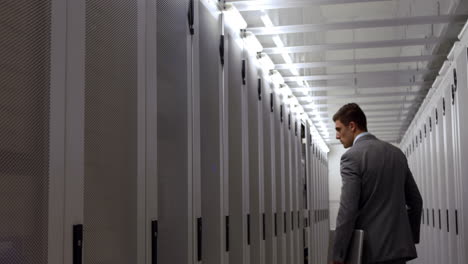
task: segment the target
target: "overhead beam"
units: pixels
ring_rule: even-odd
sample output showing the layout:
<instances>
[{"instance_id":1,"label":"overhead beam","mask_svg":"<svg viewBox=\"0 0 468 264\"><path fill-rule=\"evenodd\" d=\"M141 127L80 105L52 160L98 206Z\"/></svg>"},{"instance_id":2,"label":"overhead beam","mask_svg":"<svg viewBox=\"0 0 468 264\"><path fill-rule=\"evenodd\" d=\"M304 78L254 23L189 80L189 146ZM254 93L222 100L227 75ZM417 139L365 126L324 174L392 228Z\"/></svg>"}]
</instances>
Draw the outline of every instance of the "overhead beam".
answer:
<instances>
[{"instance_id":1,"label":"overhead beam","mask_svg":"<svg viewBox=\"0 0 468 264\"><path fill-rule=\"evenodd\" d=\"M370 119L381 118L385 118L401 116L404 117L409 114L409 109L405 110L404 110L400 113L396 113L398 110L398 112L401 110L397 109L390 109L389 111L375 112L368 112L367 111L366 116L370 121ZM324 121L328 122L328 121L332 122L332 116L329 116L328 113L318 113L318 116L316 112L314 114L310 114L311 118L311 120L316 121ZM395 112L391 114L387 112Z\"/></svg>"},{"instance_id":2,"label":"overhead beam","mask_svg":"<svg viewBox=\"0 0 468 264\"><path fill-rule=\"evenodd\" d=\"M407 101L409 100L401 100L399 101L391 101L365 102L356 102L358 105L363 106L372 106L379 105L377 106L384 105L395 105L408 104L412 104L418 100ZM320 107L335 106L341 106L345 103L330 102L332 103L320 104L315 104L316 107Z\"/></svg>"},{"instance_id":3,"label":"overhead beam","mask_svg":"<svg viewBox=\"0 0 468 264\"><path fill-rule=\"evenodd\" d=\"M394 105L408 104L412 104L423 101L421 98L409 99L393 99L389 100L388 98L383 98L387 100L371 101L359 101L360 97L354 98L341 97L337 98L333 98L329 99L334 101L332 102L320 102L323 100L328 100L326 99L319 99L315 102L311 102L316 108L324 106L328 107L331 106L341 106L346 103L352 100L355 103L361 106L361 107L370 106ZM301 99L303 98L298 98L299 103L304 106L311 104L310 100ZM367 99L369 98L362 97L362 99Z\"/></svg>"},{"instance_id":4,"label":"overhead beam","mask_svg":"<svg viewBox=\"0 0 468 264\"><path fill-rule=\"evenodd\" d=\"M319 5L327 5L346 4L359 3L378 2L391 1L389 0L294 0L290 1L282 0L268 0L246 1L237 1L229 0L226 2L230 2L240 11L247 11L266 10L277 9L296 8L313 7Z\"/></svg>"},{"instance_id":5,"label":"overhead beam","mask_svg":"<svg viewBox=\"0 0 468 264\"><path fill-rule=\"evenodd\" d=\"M378 121L368 122L367 125L369 128L386 126L397 125L402 125L407 123L407 121L403 120L376 120ZM328 123L325 123L325 127L333 128L334 130L335 126L332 122Z\"/></svg>"},{"instance_id":6,"label":"overhead beam","mask_svg":"<svg viewBox=\"0 0 468 264\"><path fill-rule=\"evenodd\" d=\"M351 73L330 74L324 75L295 76L283 77L285 82L309 81L326 80L336 80L351 79L374 78L384 78L410 76L423 76L427 74L434 73L437 71L435 70L429 70L423 69L425 70L408 70L386 71L363 72Z\"/></svg>"},{"instance_id":7,"label":"overhead beam","mask_svg":"<svg viewBox=\"0 0 468 264\"><path fill-rule=\"evenodd\" d=\"M441 39L437 37L431 37L427 38L407 39L366 42L342 43L338 43L318 44L306 46L274 47L276 48L266 48L262 51L267 54L297 53L305 53L322 51L339 50L363 49L376 48L394 47L415 46L423 45L438 44Z\"/></svg>"},{"instance_id":8,"label":"overhead beam","mask_svg":"<svg viewBox=\"0 0 468 264\"><path fill-rule=\"evenodd\" d=\"M343 90L361 89L382 88L387 88L410 87L417 87L415 86L430 87L434 82L430 81L428 82L384 82L376 84L371 85L353 86L355 85L343 86L331 86L309 87L290 87L291 90L295 92L306 91L320 91Z\"/></svg>"},{"instance_id":9,"label":"overhead beam","mask_svg":"<svg viewBox=\"0 0 468 264\"><path fill-rule=\"evenodd\" d=\"M377 118L394 118L399 116L398 114L392 114L378 115L366 114L367 120L369 121L373 120ZM312 120L313 121L319 122L320 121L325 122L332 122L332 119L327 117L321 118L313 117ZM405 115L408 113L402 113L400 116L401 117L407 116Z\"/></svg>"},{"instance_id":10,"label":"overhead beam","mask_svg":"<svg viewBox=\"0 0 468 264\"><path fill-rule=\"evenodd\" d=\"M364 112L366 115L370 113L386 113L392 111L410 111L412 108L412 106L403 105L403 109L401 105L395 105L395 107L389 108L365 109L367 108L365 106L361 107ZM327 115L330 113L327 111L323 111L319 110L318 112L314 110L309 106L305 105L303 105L303 107L307 113L311 115L312 116L316 116L317 114L322 115ZM333 109L334 110L330 112L335 112L343 105L336 105L336 107L332 108L325 107L321 107L321 109L329 109L329 111Z\"/></svg>"},{"instance_id":11,"label":"overhead beam","mask_svg":"<svg viewBox=\"0 0 468 264\"><path fill-rule=\"evenodd\" d=\"M383 93L361 94L356 94L334 95L322 95L314 96L306 95L300 96L301 95L296 96L300 102L302 98L305 98L315 100L335 99L339 99L360 98L370 98L387 97L408 96L417 96L422 95L418 92L398 92L396 93Z\"/></svg>"},{"instance_id":12,"label":"overhead beam","mask_svg":"<svg viewBox=\"0 0 468 264\"><path fill-rule=\"evenodd\" d=\"M416 62L423 62L435 60L445 58L441 55L427 55L425 56L403 56L393 57L371 58L363 59L341 60L335 60L315 62L302 63L286 64L276 64L274 69L281 70L286 70L292 68L300 69L319 68L338 66L360 65L383 64L403 63Z\"/></svg>"},{"instance_id":13,"label":"overhead beam","mask_svg":"<svg viewBox=\"0 0 468 264\"><path fill-rule=\"evenodd\" d=\"M388 19L382 19L359 21L352 21L329 23L315 24L295 25L268 27L256 27L246 29L256 35L273 35L295 33L303 33L318 32L336 30L348 30L366 28L394 27L410 25L438 24L451 23L464 23L468 19L468 15L442 15L438 16L425 16L403 17Z\"/></svg>"}]
</instances>

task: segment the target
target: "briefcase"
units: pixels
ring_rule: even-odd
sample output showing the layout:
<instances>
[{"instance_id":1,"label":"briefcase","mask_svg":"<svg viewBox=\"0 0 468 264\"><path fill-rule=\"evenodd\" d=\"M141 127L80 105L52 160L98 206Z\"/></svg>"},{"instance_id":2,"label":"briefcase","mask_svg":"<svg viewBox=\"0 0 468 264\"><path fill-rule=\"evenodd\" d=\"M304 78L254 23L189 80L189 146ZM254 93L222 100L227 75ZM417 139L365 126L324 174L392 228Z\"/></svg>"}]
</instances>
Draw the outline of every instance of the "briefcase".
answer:
<instances>
[{"instance_id":1,"label":"briefcase","mask_svg":"<svg viewBox=\"0 0 468 264\"><path fill-rule=\"evenodd\" d=\"M355 230L352 237L350 246L348 251L348 255L346 259L345 264L362 264L363 247L364 241L364 231L362 230ZM329 246L330 244L329 255L329 260L331 260L333 248L332 250L335 232L333 231L331 232L330 233L330 241Z\"/></svg>"}]
</instances>

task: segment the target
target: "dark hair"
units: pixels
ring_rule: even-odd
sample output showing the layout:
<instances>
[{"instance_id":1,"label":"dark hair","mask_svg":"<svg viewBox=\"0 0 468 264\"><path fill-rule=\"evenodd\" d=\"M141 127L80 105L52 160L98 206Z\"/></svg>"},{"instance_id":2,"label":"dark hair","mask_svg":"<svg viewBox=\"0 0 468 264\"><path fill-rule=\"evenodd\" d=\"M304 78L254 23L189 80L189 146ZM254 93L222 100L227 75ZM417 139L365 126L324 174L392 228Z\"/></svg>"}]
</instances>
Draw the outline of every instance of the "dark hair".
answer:
<instances>
[{"instance_id":1,"label":"dark hair","mask_svg":"<svg viewBox=\"0 0 468 264\"><path fill-rule=\"evenodd\" d=\"M341 107L336 113L333 117L333 121L335 122L338 120L342 122L343 124L347 126L351 122L355 122L358 128L364 131L367 131L367 121L366 116L358 104L354 103L350 103Z\"/></svg>"}]
</instances>

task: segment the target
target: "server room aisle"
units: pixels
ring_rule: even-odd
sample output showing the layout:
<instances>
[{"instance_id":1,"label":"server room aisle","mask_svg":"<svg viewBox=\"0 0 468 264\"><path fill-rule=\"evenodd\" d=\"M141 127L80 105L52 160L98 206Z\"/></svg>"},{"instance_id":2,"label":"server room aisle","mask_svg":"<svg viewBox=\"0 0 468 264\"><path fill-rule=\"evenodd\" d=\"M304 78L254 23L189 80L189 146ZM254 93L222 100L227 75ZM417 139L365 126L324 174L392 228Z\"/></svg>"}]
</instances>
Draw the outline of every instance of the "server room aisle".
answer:
<instances>
[{"instance_id":1,"label":"server room aisle","mask_svg":"<svg viewBox=\"0 0 468 264\"><path fill-rule=\"evenodd\" d=\"M468 1L432 1L428 13L416 15L420 0L264 0L260 1L214 0L4 0L0 5L0 264L328 264L330 221L329 165L329 146L333 143L333 124L329 118L344 101L358 100L369 113L377 136L399 144L407 156L425 201L420 258L413 263L432 264L468 264L468 171L467 113L463 100L468 99L468 31L461 29L468 18ZM388 116L399 116L398 131L385 132ZM395 8L390 18L376 21L388 8ZM407 18L400 18L399 11L412 9Z\"/></svg>"}]
</instances>

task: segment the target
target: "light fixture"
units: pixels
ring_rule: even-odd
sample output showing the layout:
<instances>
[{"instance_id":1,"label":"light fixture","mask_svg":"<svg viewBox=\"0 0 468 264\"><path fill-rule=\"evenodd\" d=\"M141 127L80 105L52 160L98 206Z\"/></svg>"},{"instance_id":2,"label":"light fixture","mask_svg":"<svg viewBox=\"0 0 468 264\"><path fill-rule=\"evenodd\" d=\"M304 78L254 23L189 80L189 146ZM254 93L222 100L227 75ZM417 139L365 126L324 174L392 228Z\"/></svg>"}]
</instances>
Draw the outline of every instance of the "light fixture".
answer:
<instances>
[{"instance_id":1,"label":"light fixture","mask_svg":"<svg viewBox=\"0 0 468 264\"><path fill-rule=\"evenodd\" d=\"M275 70L270 70L270 78L273 83L277 86L279 87L280 85L284 84L284 80L283 78L279 72Z\"/></svg>"},{"instance_id":2,"label":"light fixture","mask_svg":"<svg viewBox=\"0 0 468 264\"><path fill-rule=\"evenodd\" d=\"M263 71L267 73L271 70L273 70L275 67L274 63L272 61L268 55L264 53L258 53L257 55L257 59L259 63L260 64Z\"/></svg>"},{"instance_id":3,"label":"light fixture","mask_svg":"<svg viewBox=\"0 0 468 264\"><path fill-rule=\"evenodd\" d=\"M237 30L244 29L248 28L247 27L247 22L245 21L243 17L237 9L231 4L227 3L225 4L224 17L227 25L231 26L232 27Z\"/></svg>"},{"instance_id":4,"label":"light fixture","mask_svg":"<svg viewBox=\"0 0 468 264\"><path fill-rule=\"evenodd\" d=\"M263 49L263 47L256 37L255 35L250 32L246 32L245 35L245 44L247 49L252 52L255 53L261 52Z\"/></svg>"}]
</instances>

